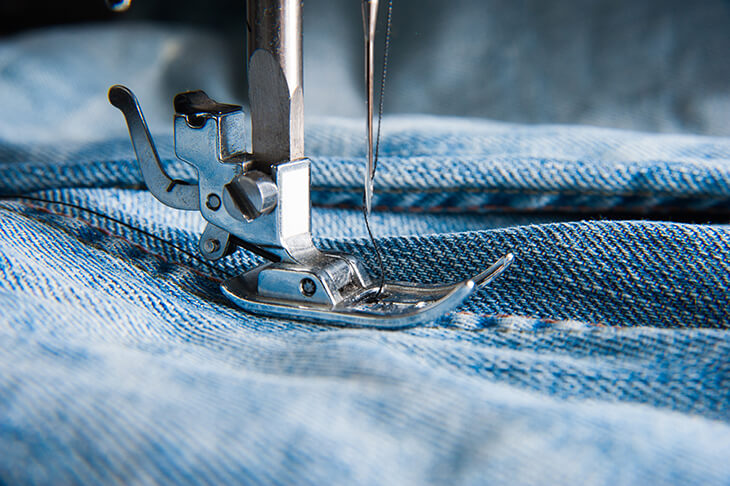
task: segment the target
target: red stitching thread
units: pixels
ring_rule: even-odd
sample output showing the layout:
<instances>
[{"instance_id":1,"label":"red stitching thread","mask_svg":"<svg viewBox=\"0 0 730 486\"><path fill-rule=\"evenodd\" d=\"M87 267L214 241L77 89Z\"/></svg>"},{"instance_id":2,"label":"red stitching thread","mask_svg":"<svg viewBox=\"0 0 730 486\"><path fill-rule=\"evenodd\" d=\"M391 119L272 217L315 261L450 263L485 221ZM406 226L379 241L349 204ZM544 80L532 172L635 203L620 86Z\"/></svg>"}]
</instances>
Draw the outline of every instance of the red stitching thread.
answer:
<instances>
[{"instance_id":1,"label":"red stitching thread","mask_svg":"<svg viewBox=\"0 0 730 486\"><path fill-rule=\"evenodd\" d=\"M464 187L433 187L429 188L378 188L374 194L408 195L419 194L451 194L458 193L481 194L535 195L564 196L571 197L575 196L648 198L661 197L670 197L682 199L693 199L698 198L727 200L727 195L709 194L703 193L683 195L667 190L636 192L577 190L514 188ZM326 186L312 186L312 192L326 192L360 194L361 188Z\"/></svg>"},{"instance_id":2,"label":"red stitching thread","mask_svg":"<svg viewBox=\"0 0 730 486\"><path fill-rule=\"evenodd\" d=\"M432 206L428 207L422 206L393 206L379 205L372 208L375 210L389 212L422 213L445 212L451 213L470 212L478 212L482 210L496 210L506 213L537 213L543 211L575 212L596 213L615 211L623 212L646 213L650 210L662 212L693 211L692 208L683 207L663 206L630 207L626 206L599 207L583 206L542 206L538 208L518 208L493 205L452 206ZM357 206L346 203L338 204L315 204L316 207L332 209L357 209ZM705 213L724 214L728 211L721 208L702 208L694 211Z\"/></svg>"}]
</instances>

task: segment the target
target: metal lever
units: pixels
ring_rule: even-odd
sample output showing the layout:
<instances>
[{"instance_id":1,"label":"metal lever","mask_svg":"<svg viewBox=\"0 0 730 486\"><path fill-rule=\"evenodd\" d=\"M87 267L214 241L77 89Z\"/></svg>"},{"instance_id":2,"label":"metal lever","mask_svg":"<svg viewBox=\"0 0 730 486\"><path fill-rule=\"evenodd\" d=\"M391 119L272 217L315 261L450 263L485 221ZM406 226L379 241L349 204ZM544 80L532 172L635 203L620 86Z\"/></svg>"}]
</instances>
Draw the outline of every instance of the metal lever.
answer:
<instances>
[{"instance_id":1,"label":"metal lever","mask_svg":"<svg viewBox=\"0 0 730 486\"><path fill-rule=\"evenodd\" d=\"M133 93L125 87L120 85L115 85L110 88L108 95L109 101L123 113L144 179L151 193L161 202L171 207L186 210L195 210L199 209L198 185L192 185L185 181L174 180L167 175L161 163L141 110Z\"/></svg>"}]
</instances>

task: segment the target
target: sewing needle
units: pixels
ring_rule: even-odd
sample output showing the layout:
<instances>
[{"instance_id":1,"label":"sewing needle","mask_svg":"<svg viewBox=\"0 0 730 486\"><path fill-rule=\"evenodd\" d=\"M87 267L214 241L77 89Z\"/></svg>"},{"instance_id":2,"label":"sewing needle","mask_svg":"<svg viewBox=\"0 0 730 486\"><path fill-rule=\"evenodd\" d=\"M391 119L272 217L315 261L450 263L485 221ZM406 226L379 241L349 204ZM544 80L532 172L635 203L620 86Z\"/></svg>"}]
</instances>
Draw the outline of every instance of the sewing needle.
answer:
<instances>
[{"instance_id":1,"label":"sewing needle","mask_svg":"<svg viewBox=\"0 0 730 486\"><path fill-rule=\"evenodd\" d=\"M374 78L374 68L375 34L376 29L379 0L362 0L362 8L365 43L365 76L367 104L367 132L368 136L367 165L364 182L365 182L365 207L366 215L370 214L372 206L374 171L373 136Z\"/></svg>"}]
</instances>

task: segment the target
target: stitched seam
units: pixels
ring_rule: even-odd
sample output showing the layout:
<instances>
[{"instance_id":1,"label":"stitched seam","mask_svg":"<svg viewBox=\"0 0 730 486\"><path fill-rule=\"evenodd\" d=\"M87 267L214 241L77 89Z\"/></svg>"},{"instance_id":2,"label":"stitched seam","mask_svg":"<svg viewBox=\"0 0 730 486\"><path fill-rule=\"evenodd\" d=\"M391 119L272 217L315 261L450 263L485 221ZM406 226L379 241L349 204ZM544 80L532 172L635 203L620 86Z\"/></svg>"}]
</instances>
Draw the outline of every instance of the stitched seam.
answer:
<instances>
[{"instance_id":1,"label":"stitched seam","mask_svg":"<svg viewBox=\"0 0 730 486\"><path fill-rule=\"evenodd\" d=\"M480 314L469 311L460 311L450 314L454 316L459 316L472 317L502 320L512 318L535 321L539 323L556 324L569 321L571 319L558 319L516 314ZM531 330L525 329L496 329L492 326L470 329L464 329L457 325L445 326L435 326L433 327L451 328L455 328L472 331L481 331L490 330L510 332L541 332L544 330L538 329ZM596 323L584 321L577 321L583 324L599 329L615 329L624 328L629 329L633 326L612 326L602 323ZM562 332L568 332L572 331L579 332L583 330L567 329L545 329L545 331Z\"/></svg>"},{"instance_id":2,"label":"stitched seam","mask_svg":"<svg viewBox=\"0 0 730 486\"><path fill-rule=\"evenodd\" d=\"M377 205L372 208L377 211L390 212L418 213L425 212L463 212L467 211L476 212L483 210L498 210L502 212L519 213L535 213L552 211L557 212L573 212L577 211L591 213L610 210L637 213L644 213L648 210L655 210L660 209L666 212L674 212L678 211L726 214L730 213L730 209L724 208L700 208L696 209L680 206L664 206L658 205L641 207L641 206L547 206L534 207L515 207L496 205L447 206L442 205L428 206L399 206ZM316 207L335 209L358 209L357 205L345 203L331 204L317 202Z\"/></svg>"},{"instance_id":3,"label":"stitched seam","mask_svg":"<svg viewBox=\"0 0 730 486\"><path fill-rule=\"evenodd\" d=\"M375 194L417 194L462 193L487 194L533 195L580 196L630 197L644 197L648 198L659 197L671 197L679 199L695 199L699 198L716 199L728 199L730 195L718 195L706 194L686 195L668 191L627 192L595 191L588 190L584 191L570 190L565 191L550 189L543 190L539 189L524 189L465 187L425 188L376 188ZM313 186L311 191L346 193L359 194L362 188L329 186Z\"/></svg>"},{"instance_id":4,"label":"stitched seam","mask_svg":"<svg viewBox=\"0 0 730 486\"><path fill-rule=\"evenodd\" d=\"M78 221L98 231L107 236L121 240L147 254L158 258L164 262L181 267L213 282L221 284L222 280L202 273L197 270L179 262L171 261L139 244L131 241L119 235L114 234L85 220L26 202L14 201L16 203L34 210ZM60 230L73 237L84 245L94 248L123 261L141 270L150 275L148 271L139 265L135 264L132 260L124 259L102 247L86 241L67 228L13 209L4 204L2 209ZM535 320L542 322L560 322L562 321L520 315L500 314L480 314L469 312L450 313L451 316L459 315L482 318L493 318L502 319L511 317ZM456 329L463 331L475 332L495 330L491 328L465 329L455 325L450 326L429 326L429 328ZM505 332L515 332L519 330L504 329ZM595 326L604 326L599 324Z\"/></svg>"},{"instance_id":5,"label":"stitched seam","mask_svg":"<svg viewBox=\"0 0 730 486\"><path fill-rule=\"evenodd\" d=\"M551 328L541 329L517 329L501 328L494 326L489 327L469 328L461 327L457 325L449 326L425 326L424 329L456 330L464 332L478 333L489 332L493 332L507 334L544 334L548 335L555 334L567 334L580 335L589 332L593 332L597 330L607 330L624 332L647 326L598 326L594 328L582 329L555 329ZM680 331L727 331L728 328L689 327L691 328L673 327L650 327L654 330L663 330L675 332ZM477 317L493 317L493 315L472 314ZM588 322L587 326L595 326ZM585 321L577 321L583 324Z\"/></svg>"},{"instance_id":6,"label":"stitched seam","mask_svg":"<svg viewBox=\"0 0 730 486\"><path fill-rule=\"evenodd\" d=\"M560 190L550 189L545 190L537 189L510 189L467 187L456 187L440 188L436 187L427 189L417 188L379 188L376 193L406 194L433 193L492 193L515 194L597 196L648 197L660 196L682 198L724 198L728 196L700 194L694 196L690 195L680 195L667 191L653 190L646 192L613 192L589 190L583 191ZM48 166L35 163L30 163L22 168L11 167L15 173L21 172L24 177L32 176L36 169L48 170ZM68 173L80 168L87 168L91 163L73 163L66 165L59 165L53 168L53 173ZM313 186L312 191L324 191L358 193L360 189L356 187L337 187ZM94 161L94 163L107 165L136 164L136 159L117 159L111 160ZM108 187L130 187L128 183L124 185L118 186L110 179ZM144 186L144 181L140 180L131 187ZM175 159L163 159L163 162L180 162ZM128 177L135 177L135 174L123 174ZM40 178L42 188L46 186L42 184L44 179ZM88 187L72 185L67 187ZM7 166L9 164L0 164L0 167ZM564 159L570 163L574 160ZM318 158L312 156L313 160ZM101 180L97 182L105 182Z\"/></svg>"},{"instance_id":7,"label":"stitched seam","mask_svg":"<svg viewBox=\"0 0 730 486\"><path fill-rule=\"evenodd\" d=\"M598 197L627 197L652 198L660 197L681 200L715 200L722 201L730 199L730 195L718 194L679 194L667 191L628 192L590 191L568 191L532 189L511 189L468 187L436 187L427 189L413 188L375 188L374 195L447 194L460 194L511 195L558 196L579 197L583 196ZM80 185L58 186L41 182L40 186L25 190L28 192L36 192L51 189L115 188L133 190L147 190L145 182L141 180L135 183L117 183L113 181L96 181L96 186ZM312 186L312 192L345 194L359 195L361 188L329 186ZM0 188L0 193L12 193Z\"/></svg>"},{"instance_id":8,"label":"stitched seam","mask_svg":"<svg viewBox=\"0 0 730 486\"><path fill-rule=\"evenodd\" d=\"M98 231L107 236L121 240L147 254L157 258L166 263L178 266L212 282L221 283L222 279L207 275L182 263L173 261L119 235L114 234L89 222L82 219L24 202L17 203L36 210L78 221ZM432 329L446 329L470 332L484 332L493 331L502 333L545 334L577 334L592 330L590 329L517 329L485 327L471 329L453 325L437 326L424 327ZM60 230L73 237L78 241L85 245L96 249L125 262L150 275L152 274L141 266L137 264L132 260L124 259L102 247L84 240L67 228L4 206L2 209ZM479 318L496 319L516 318L548 323L557 323L567 321L562 320L514 314L482 314L463 311L456 313L450 313L451 317L459 315ZM611 326L604 324L579 321L583 324L599 329L624 330L636 329L634 326ZM174 280L164 279L194 294L198 293L179 285ZM214 299L214 301L230 304L228 300ZM206 298L212 298L208 295L202 296ZM705 328L692 328L696 330Z\"/></svg>"},{"instance_id":9,"label":"stitched seam","mask_svg":"<svg viewBox=\"0 0 730 486\"><path fill-rule=\"evenodd\" d=\"M212 282L220 283L224 280L206 274L181 262L174 261L120 235L115 234L90 222L80 218L22 201L13 201L16 203L31 209L52 215L74 220L100 232L106 236L120 240L136 248L146 254L157 258L166 263L180 267ZM94 248L134 266L148 274L152 274L132 260L123 258L101 246L87 241L75 234L68 228L50 222L46 220L29 215L3 205L2 209L58 229L71 236L85 245ZM457 325L448 325L444 326L428 326L428 328L455 329L462 331L475 332L493 331L507 333L538 333L542 334L553 333L580 333L590 330L562 329L520 329L496 328L492 326L470 329L461 327ZM537 321L541 323L554 324L567 321L564 319L558 319L512 314L483 314L463 311L449 314L453 316L459 315L479 318L496 319L516 318ZM634 329L634 326L611 326L600 323L593 323L585 321L578 321L582 324L599 329L626 330ZM692 328L692 330L703 329L705 328ZM165 279L174 283L174 280Z\"/></svg>"},{"instance_id":10,"label":"stitched seam","mask_svg":"<svg viewBox=\"0 0 730 486\"><path fill-rule=\"evenodd\" d=\"M478 333L491 331L502 333L537 334L582 334L586 332L607 330L616 331L630 331L642 327L654 330L679 331L728 331L728 328L705 327L674 327L640 326L628 326L624 325L616 326L606 324L575 320L575 321L590 327L585 329L557 329L553 328L531 329L521 329L501 328L497 326L491 326L470 328L462 327L457 324L447 325L424 326L428 329L435 329L454 330ZM450 314L453 316L461 316L492 319L500 319L513 318L537 321L539 323L558 324L558 323L570 321L570 319L557 319L537 317L517 314L480 314L468 311L460 311Z\"/></svg>"},{"instance_id":11,"label":"stitched seam","mask_svg":"<svg viewBox=\"0 0 730 486\"><path fill-rule=\"evenodd\" d=\"M144 246L129 240L123 236L112 233L87 221L82 219L25 202L15 201L16 203L38 211L74 220L84 224L100 232L106 236L120 240L151 256L155 257L168 264L178 266L199 276L216 283L221 283L223 280L204 273L183 263L169 260L165 256L154 252ZM123 258L98 245L85 240L67 228L60 225L55 225L50 222L4 206L3 209L63 231L85 245L97 249L118 259L131 264L149 274L148 271L133 263L133 260Z\"/></svg>"},{"instance_id":12,"label":"stitched seam","mask_svg":"<svg viewBox=\"0 0 730 486\"><path fill-rule=\"evenodd\" d=\"M43 219L35 217L7 207L2 207L1 209L40 223L63 232L74 238L81 243L91 248L96 249L137 269L152 277L161 278L159 275L154 275L143 266L131 260L125 259L103 247L84 240L66 228L61 225L55 224ZM228 307L232 305L228 299L216 298L216 296L206 293L199 292L191 288L181 285L175 279L162 278L167 282L179 288L184 291L203 299ZM142 251L156 257L161 257L166 263L180 267L198 274L196 270L178 262L169 262L162 257L146 249L142 249ZM200 277L215 283L221 282L217 278L203 274L199 274ZM99 229L99 228L89 224L92 228ZM61 214L61 216L69 216Z\"/></svg>"}]
</instances>

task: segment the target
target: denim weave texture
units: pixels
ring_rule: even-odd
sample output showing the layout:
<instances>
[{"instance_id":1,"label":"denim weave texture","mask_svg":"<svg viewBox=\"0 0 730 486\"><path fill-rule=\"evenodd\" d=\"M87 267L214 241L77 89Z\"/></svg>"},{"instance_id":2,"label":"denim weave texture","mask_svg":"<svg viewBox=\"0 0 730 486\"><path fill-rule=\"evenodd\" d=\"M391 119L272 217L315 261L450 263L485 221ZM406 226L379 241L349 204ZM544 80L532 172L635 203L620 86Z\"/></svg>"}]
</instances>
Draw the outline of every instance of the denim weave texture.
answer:
<instances>
[{"instance_id":1,"label":"denim weave texture","mask_svg":"<svg viewBox=\"0 0 730 486\"><path fill-rule=\"evenodd\" d=\"M59 35L88 41L97 31L59 32L0 43L0 111L0 125L0 484L730 484L730 225L730 137L662 134L568 125L526 125L456 117L412 115L387 116L384 121L372 222L388 279L418 283L455 282L472 276L509 251L517 260L505 274L454 311L420 327L394 331L327 326L246 314L226 300L218 287L223 280L263 262L245 249L213 264L201 259L196 248L205 223L198 213L166 208L146 191L120 114L103 100L114 67L93 76L70 60L53 65L53 80L78 75L94 94L84 106L71 89L66 100L37 88L50 83L14 54L50 50ZM365 146L363 118L318 117L307 119L306 150L312 161L314 239L320 249L358 255L375 276L379 267L359 209ZM143 108L151 101L151 125L162 160L173 177L195 179L194 170L174 157L169 107L156 108L152 92L139 96ZM148 43L159 47L167 37L150 28ZM226 86L207 88L212 97L225 102ZM63 120L54 134L53 116ZM136 54L154 58L153 49Z\"/></svg>"}]
</instances>

